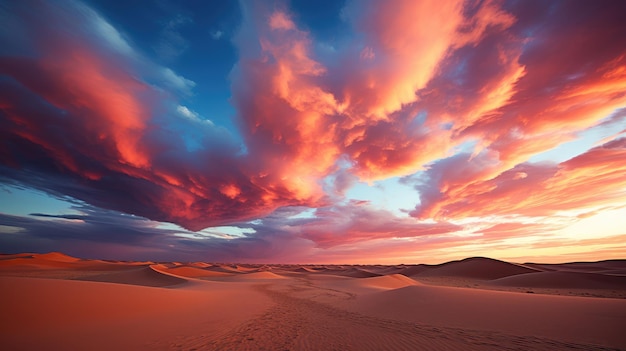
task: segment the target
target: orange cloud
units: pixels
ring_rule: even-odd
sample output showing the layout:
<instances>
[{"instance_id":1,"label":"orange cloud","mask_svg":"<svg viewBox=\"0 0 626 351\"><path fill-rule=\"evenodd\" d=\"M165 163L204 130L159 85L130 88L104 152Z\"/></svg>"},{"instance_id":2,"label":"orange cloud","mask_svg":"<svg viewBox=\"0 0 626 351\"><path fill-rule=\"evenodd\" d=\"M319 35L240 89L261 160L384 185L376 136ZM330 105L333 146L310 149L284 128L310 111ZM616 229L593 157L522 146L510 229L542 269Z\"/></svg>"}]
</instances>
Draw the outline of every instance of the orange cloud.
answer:
<instances>
[{"instance_id":1,"label":"orange cloud","mask_svg":"<svg viewBox=\"0 0 626 351\"><path fill-rule=\"evenodd\" d=\"M421 202L412 215L426 219L463 217L496 214L542 214L620 200L623 166L616 160L624 156L620 138L560 165L526 163L530 157L568 141L626 105L626 50L617 44L625 35L618 5L563 2L558 4L396 0L352 2L342 12L351 31L331 53L321 53L316 39L285 9L265 3L244 3L241 31L233 38L240 57L231 74L232 101L243 146L223 128L208 124L198 127L198 118L176 122L200 136L193 152L185 146L185 133L170 127L176 98L141 80L152 65L118 35L109 40L93 33L94 20L105 21L86 6L39 4L41 11L32 11L27 5L10 5L19 20L11 24L25 41L10 47L0 61L0 70L7 79L0 80L1 127L0 159L13 179L54 193L70 195L96 205L180 224L192 229L258 218L285 206L330 207L357 178L368 181L411 175L420 180ZM328 246L399 233L369 232L364 226L354 225L344 240L332 236L330 225L308 225L310 239ZM154 68L183 90L193 84L163 66ZM23 46L36 53L26 58ZM408 222L396 226L408 232ZM563 14L546 20L553 11Z\"/></svg>"},{"instance_id":2,"label":"orange cloud","mask_svg":"<svg viewBox=\"0 0 626 351\"><path fill-rule=\"evenodd\" d=\"M260 21L255 28L261 51L241 62L238 67L239 75L235 85L234 101L240 108L239 113L248 148L254 154L250 170L255 184L277 192L286 191L294 200L314 203L324 196L318 180L331 172L339 155L339 149L335 141L334 117L338 109L334 96L316 84L317 78L327 73L325 68L309 56L311 43L308 33L298 30L285 12L274 12L269 15L269 23Z\"/></svg>"},{"instance_id":3,"label":"orange cloud","mask_svg":"<svg viewBox=\"0 0 626 351\"><path fill-rule=\"evenodd\" d=\"M443 181L426 185L438 188L438 193L430 198L423 198L423 203L411 214L421 218L457 218L512 214L531 216L548 216L566 210L590 208L624 201L626 197L626 172L626 139L621 138L592 149L587 152L557 165L551 164L535 164L523 163L488 180L476 180L449 188L442 188ZM447 167L458 167L452 161ZM524 173L527 177L519 178L518 173ZM458 159L460 165L468 160ZM447 178L443 172L443 179Z\"/></svg>"}]
</instances>

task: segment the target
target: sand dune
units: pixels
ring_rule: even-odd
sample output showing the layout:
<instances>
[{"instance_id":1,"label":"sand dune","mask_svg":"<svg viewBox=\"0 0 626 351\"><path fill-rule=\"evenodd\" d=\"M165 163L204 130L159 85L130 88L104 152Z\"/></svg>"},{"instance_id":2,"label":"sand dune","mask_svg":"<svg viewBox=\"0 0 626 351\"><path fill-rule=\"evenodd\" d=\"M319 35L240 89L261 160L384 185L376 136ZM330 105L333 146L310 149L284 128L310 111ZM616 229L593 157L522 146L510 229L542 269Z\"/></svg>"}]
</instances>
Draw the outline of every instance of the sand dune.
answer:
<instances>
[{"instance_id":1,"label":"sand dune","mask_svg":"<svg viewBox=\"0 0 626 351\"><path fill-rule=\"evenodd\" d=\"M79 280L84 280L96 282L101 282L136 285L155 287L165 287L185 283L187 280L160 272L155 268L149 266L126 271L116 272L79 278Z\"/></svg>"},{"instance_id":2,"label":"sand dune","mask_svg":"<svg viewBox=\"0 0 626 351\"><path fill-rule=\"evenodd\" d=\"M214 265L209 267L205 269L215 272L227 273L234 274L239 274L243 272L239 270L235 267L233 267L225 265Z\"/></svg>"},{"instance_id":3,"label":"sand dune","mask_svg":"<svg viewBox=\"0 0 626 351\"><path fill-rule=\"evenodd\" d=\"M164 269L159 271L170 273L177 276L193 278L214 277L219 277L230 276L234 273L228 273L215 271L189 266L179 266L181 267L169 268Z\"/></svg>"},{"instance_id":4,"label":"sand dune","mask_svg":"<svg viewBox=\"0 0 626 351\"><path fill-rule=\"evenodd\" d=\"M0 277L0 309L3 315L0 319L0 350L149 350L192 349L192 346L176 347L178 339L192 339L197 341L186 341L187 345L206 339L218 339L230 330L261 313L270 306L270 300L244 283L232 288L225 284L207 282L204 287L168 289L124 284L108 284L99 282L33 278Z\"/></svg>"},{"instance_id":5,"label":"sand dune","mask_svg":"<svg viewBox=\"0 0 626 351\"><path fill-rule=\"evenodd\" d=\"M400 274L408 268L404 266L375 266L373 267L368 267L368 271L378 274L382 275L395 274Z\"/></svg>"},{"instance_id":6,"label":"sand dune","mask_svg":"<svg viewBox=\"0 0 626 351\"><path fill-rule=\"evenodd\" d=\"M615 271L622 272L626 271L626 260L604 260L606 261L590 262L577 262L558 264L549 264L527 263L525 265L544 271L562 271L585 272L598 272Z\"/></svg>"},{"instance_id":7,"label":"sand dune","mask_svg":"<svg viewBox=\"0 0 626 351\"><path fill-rule=\"evenodd\" d=\"M306 267L299 267L290 271L304 273L318 273L321 271L312 268Z\"/></svg>"},{"instance_id":8,"label":"sand dune","mask_svg":"<svg viewBox=\"0 0 626 351\"><path fill-rule=\"evenodd\" d=\"M76 267L75 263L81 260L60 253L52 252L54 253L42 254L35 254L17 255L13 258L6 258L0 261L0 268L5 267L11 267L20 266L44 269L56 269L70 267Z\"/></svg>"},{"instance_id":9,"label":"sand dune","mask_svg":"<svg viewBox=\"0 0 626 351\"><path fill-rule=\"evenodd\" d=\"M12 259L7 258L0 260L0 275L43 277L54 278L77 279L88 276L102 274L105 272L122 271L136 268L136 264L132 264L95 260L81 260L57 253L39 254L17 255Z\"/></svg>"},{"instance_id":10,"label":"sand dune","mask_svg":"<svg viewBox=\"0 0 626 351\"><path fill-rule=\"evenodd\" d=\"M51 269L70 268L75 266L70 263L47 262L44 260L38 260L31 257L25 258L22 257L14 259L8 259L0 261L0 269L4 270L15 269Z\"/></svg>"},{"instance_id":11,"label":"sand dune","mask_svg":"<svg viewBox=\"0 0 626 351\"><path fill-rule=\"evenodd\" d=\"M614 275L626 276L626 269L610 269L606 270L598 271L597 273L605 274Z\"/></svg>"},{"instance_id":12,"label":"sand dune","mask_svg":"<svg viewBox=\"0 0 626 351\"><path fill-rule=\"evenodd\" d=\"M244 265L237 265L233 268L240 272L254 272L258 271L259 267L252 267Z\"/></svg>"},{"instance_id":13,"label":"sand dune","mask_svg":"<svg viewBox=\"0 0 626 351\"><path fill-rule=\"evenodd\" d=\"M256 280L267 280L286 279L286 277L281 276L277 274L267 271L262 271L264 272L256 272L243 274L235 276L232 276L229 280L245 281Z\"/></svg>"},{"instance_id":14,"label":"sand dune","mask_svg":"<svg viewBox=\"0 0 626 351\"><path fill-rule=\"evenodd\" d=\"M406 276L409 277L420 274L432 268L426 265L417 265L415 266L409 266L404 268L397 272L398 273Z\"/></svg>"},{"instance_id":15,"label":"sand dune","mask_svg":"<svg viewBox=\"0 0 626 351\"><path fill-rule=\"evenodd\" d=\"M75 262L80 261L80 259L66 255L62 253L58 252L50 252L52 253L42 254L37 254L33 255L33 258L41 260L53 261L58 262Z\"/></svg>"},{"instance_id":16,"label":"sand dune","mask_svg":"<svg viewBox=\"0 0 626 351\"><path fill-rule=\"evenodd\" d=\"M500 286L528 287L539 288L574 289L607 289L626 290L626 277L622 276L616 276L593 273L563 272L549 271L551 272L540 272L523 274L497 279L490 282L490 284Z\"/></svg>"},{"instance_id":17,"label":"sand dune","mask_svg":"<svg viewBox=\"0 0 626 351\"><path fill-rule=\"evenodd\" d=\"M392 274L384 276L369 277L363 278L356 278L338 275L321 275L315 275L307 276L306 281L320 289L324 289L333 292L342 292L343 295L352 298L374 292L398 289L409 286L417 286L422 284L412 279L400 274ZM325 296L315 296L313 300L328 302Z\"/></svg>"},{"instance_id":18,"label":"sand dune","mask_svg":"<svg viewBox=\"0 0 626 351\"><path fill-rule=\"evenodd\" d=\"M35 255L37 255L38 254L30 253L19 253L17 254L0 254L0 261L7 260L13 260L19 258L31 258Z\"/></svg>"},{"instance_id":19,"label":"sand dune","mask_svg":"<svg viewBox=\"0 0 626 351\"><path fill-rule=\"evenodd\" d=\"M495 279L520 274L537 272L537 270L519 265L492 259L479 257L475 257L458 261L454 261L446 263L426 269L415 275L428 277L429 276L450 276L488 280Z\"/></svg>"},{"instance_id":20,"label":"sand dune","mask_svg":"<svg viewBox=\"0 0 626 351\"><path fill-rule=\"evenodd\" d=\"M626 350L626 335L622 332L626 321L626 277L601 273L622 270L622 261L552 265L532 264L520 265L484 258L474 258L437 265L382 266L314 265L267 265L237 264L121 262L77 259L58 253L0 255L0 309L3 313L0 327L0 349L15 350L121 349L138 350L468 350ZM573 290L610 298L577 297L567 296ZM460 288L435 284L460 282L474 288Z\"/></svg>"},{"instance_id":21,"label":"sand dune","mask_svg":"<svg viewBox=\"0 0 626 351\"><path fill-rule=\"evenodd\" d=\"M369 294L351 302L351 310L384 318L396 319L445 327L497 331L504 333L549 338L557 340L626 347L626 336L623 332L623 325L616 321L626 321L626 301L617 299L602 299L528 294L445 287L425 286L408 286L404 288ZM537 349L530 347L526 349Z\"/></svg>"},{"instance_id":22,"label":"sand dune","mask_svg":"<svg viewBox=\"0 0 626 351\"><path fill-rule=\"evenodd\" d=\"M188 264L189 266L199 268L207 268L212 266L213 265L203 262L195 262Z\"/></svg>"},{"instance_id":23,"label":"sand dune","mask_svg":"<svg viewBox=\"0 0 626 351\"><path fill-rule=\"evenodd\" d=\"M345 276L355 278L366 278L382 276L379 274L358 268L351 267L351 268L344 269L340 270L329 270L324 273L329 274L331 274Z\"/></svg>"},{"instance_id":24,"label":"sand dune","mask_svg":"<svg viewBox=\"0 0 626 351\"><path fill-rule=\"evenodd\" d=\"M302 267L287 268L286 270L294 273L315 274L337 275L355 278L366 278L380 276L386 274L383 272L378 272L381 267L345 266L328 266L322 267L300 266ZM389 271L389 267L385 270Z\"/></svg>"},{"instance_id":25,"label":"sand dune","mask_svg":"<svg viewBox=\"0 0 626 351\"><path fill-rule=\"evenodd\" d=\"M419 283L403 275L397 274L393 274L389 275L383 276L359 279L358 283L363 286L380 288L385 289L396 289L405 287L409 286L422 285Z\"/></svg>"}]
</instances>

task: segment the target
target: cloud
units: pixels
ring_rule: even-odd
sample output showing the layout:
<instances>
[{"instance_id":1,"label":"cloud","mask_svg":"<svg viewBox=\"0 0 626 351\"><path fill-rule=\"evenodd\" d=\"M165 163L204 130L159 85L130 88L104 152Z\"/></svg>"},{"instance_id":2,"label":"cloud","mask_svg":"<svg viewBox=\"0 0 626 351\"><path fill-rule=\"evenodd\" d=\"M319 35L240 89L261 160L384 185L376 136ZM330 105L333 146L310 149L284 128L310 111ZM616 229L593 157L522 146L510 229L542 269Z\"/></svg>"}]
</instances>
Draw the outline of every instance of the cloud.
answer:
<instances>
[{"instance_id":1,"label":"cloud","mask_svg":"<svg viewBox=\"0 0 626 351\"><path fill-rule=\"evenodd\" d=\"M196 84L194 81L185 78L177 74L169 68L164 67L157 70L156 79L164 85L170 88L183 93L186 95L192 95L192 90Z\"/></svg>"},{"instance_id":2,"label":"cloud","mask_svg":"<svg viewBox=\"0 0 626 351\"><path fill-rule=\"evenodd\" d=\"M492 243L501 240L516 238L521 238L533 236L544 236L548 237L550 232L563 227L554 224L540 223L507 222L503 222L491 225L475 232L481 234L480 239L487 243Z\"/></svg>"},{"instance_id":3,"label":"cloud","mask_svg":"<svg viewBox=\"0 0 626 351\"><path fill-rule=\"evenodd\" d=\"M375 209L367 205L349 204L349 205L318 209L315 213L317 219L299 225L303 237L314 242L319 247L327 249L335 246L361 243L377 239L410 238L439 235L453 233L462 229L462 227L454 224L445 222L427 223L421 223L410 218L397 217L387 211Z\"/></svg>"},{"instance_id":4,"label":"cloud","mask_svg":"<svg viewBox=\"0 0 626 351\"><path fill-rule=\"evenodd\" d=\"M210 36L215 40L217 40L221 39L224 34L224 32L220 30L214 30L210 32Z\"/></svg>"},{"instance_id":5,"label":"cloud","mask_svg":"<svg viewBox=\"0 0 626 351\"><path fill-rule=\"evenodd\" d=\"M602 146L560 164L528 163L531 157L575 138L582 132L620 114L626 103L626 51L616 43L626 36L620 3L562 2L548 3L522 2L398 1L352 1L342 10L350 31L334 51L317 52L318 44L287 8L266 3L242 3L242 25L232 40L240 56L229 77L237 127L243 146L228 130L208 122L178 99L193 96L194 81L154 62L134 48L133 42L96 12L80 2L38 3L14 2L3 9L11 33L0 61L0 159L2 180L20 183L55 194L69 195L93 205L181 225L193 230L263 218L284 208L313 207L318 221L306 222L291 244L327 248L387 238L452 232L458 228L443 219L496 214L540 215L615 201L623 194L610 190L623 185L618 158L623 156L623 140L616 136ZM414 182L422 197L412 216L425 220L440 219L436 224L411 218L397 219L387 213L356 206L340 207L348 187L358 181L372 181L404 175L407 182ZM257 255L288 247L258 234L237 244ZM172 44L178 28L189 21L177 17L164 29ZM385 224L377 227L367 216Z\"/></svg>"},{"instance_id":6,"label":"cloud","mask_svg":"<svg viewBox=\"0 0 626 351\"><path fill-rule=\"evenodd\" d=\"M93 30L113 48L120 53L128 56L135 55L135 52L128 42L119 31L103 18L96 12L87 6L77 2L73 4L77 9L85 14L92 26Z\"/></svg>"},{"instance_id":7,"label":"cloud","mask_svg":"<svg viewBox=\"0 0 626 351\"><path fill-rule=\"evenodd\" d=\"M248 150L254 153L251 166L255 171L252 182L266 184L288 194L295 200L312 205L322 200L324 195L318 181L334 170L336 160L339 156L339 148L335 141L333 121L336 117L337 104L332 95L315 84L325 73L325 68L311 57L311 40L308 34L288 24L292 21L283 12L273 12L265 8L263 4L245 5L244 12L244 22L248 25L244 26L234 40L241 49L240 61L231 73L233 96L232 100L237 109L240 126Z\"/></svg>"},{"instance_id":8,"label":"cloud","mask_svg":"<svg viewBox=\"0 0 626 351\"><path fill-rule=\"evenodd\" d=\"M227 261L235 257L247 257L253 254L251 249L256 245L263 247L265 240L244 238L231 240L221 239L215 237L199 239L188 239L194 234L182 229L161 229L160 223L114 211L105 210L83 204L78 204L72 207L73 214L50 215L46 214L35 214L25 217L0 214L0 224L9 228L16 228L12 234L0 234L0 243L6 252L39 252L60 251L80 257L86 256L91 258L153 260L214 261Z\"/></svg>"},{"instance_id":9,"label":"cloud","mask_svg":"<svg viewBox=\"0 0 626 351\"><path fill-rule=\"evenodd\" d=\"M293 30L297 28L294 23L291 19L289 15L282 11L275 11L270 15L269 20L269 25L272 30Z\"/></svg>"},{"instance_id":10,"label":"cloud","mask_svg":"<svg viewBox=\"0 0 626 351\"><path fill-rule=\"evenodd\" d=\"M626 178L622 176L626 170L626 166L623 161L626 156L626 138L621 138L591 149L584 153L559 164L547 163L522 163L490 179L484 180L474 172L466 173L462 170L475 167L475 160L470 161L470 156L450 158L436 163L426 172L426 177L417 184L417 189L423 192L421 202L411 214L419 218L458 218L500 215L548 216L563 211L588 208L614 203L622 203L626 197ZM455 173L448 173L447 170L461 170L464 178L462 182L455 182ZM434 189L428 194L424 189Z\"/></svg>"},{"instance_id":11,"label":"cloud","mask_svg":"<svg viewBox=\"0 0 626 351\"><path fill-rule=\"evenodd\" d=\"M241 227L254 229L255 233L254 237L264 240L265 253L286 262L310 263L331 262L352 262L376 259L381 257L396 262L403 256L410 255L418 250L426 249L432 243L448 239L464 228L461 226L446 222L423 223L412 218L397 216L387 211L376 209L366 202L360 201L351 201L345 204L323 207L303 216L304 207L284 207L260 220L237 224ZM257 248L252 252L260 252Z\"/></svg>"},{"instance_id":12,"label":"cloud","mask_svg":"<svg viewBox=\"0 0 626 351\"><path fill-rule=\"evenodd\" d=\"M176 108L176 113L177 111L181 117L186 118L186 119L195 123L205 123L212 126L214 125L213 122L207 119L201 119L197 112L192 111L188 108L186 106L178 105Z\"/></svg>"},{"instance_id":13,"label":"cloud","mask_svg":"<svg viewBox=\"0 0 626 351\"><path fill-rule=\"evenodd\" d=\"M34 33L45 33L47 40L33 39L32 49L38 51L37 58L4 55L1 59L2 123L2 158L3 178L20 182L48 192L66 194L96 205L145 216L157 220L174 222L196 229L269 213L279 204L291 202L290 196L277 194L250 181L245 161L239 158L240 148L221 128L204 128L204 138L198 142L202 145L191 153L185 147L184 136L171 133L170 125L182 125L176 111L167 106L172 103L163 92L137 78L134 60L109 49L89 36L69 36L64 19L67 14L50 3L40 10L51 15L38 21L25 21L21 25L32 24ZM162 68L167 78L183 90L192 84L166 68ZM72 26L88 26L89 17L75 17ZM242 195L233 201L231 193L223 189L241 188ZM16 4L16 15L27 16L35 15Z\"/></svg>"},{"instance_id":14,"label":"cloud","mask_svg":"<svg viewBox=\"0 0 626 351\"><path fill-rule=\"evenodd\" d=\"M175 231L158 229L155 222L148 221L142 218L127 215L112 211L107 211L88 206L77 205L72 208L78 214L64 215L56 215L34 214L28 217L15 216L0 214L0 221L2 225L20 229L16 233L0 235L0 241L4 249L11 252L30 252L34 251L47 252L54 250L63 251L80 256L86 254L85 249L96 257L124 259L137 252L142 254L142 246L147 251L156 251L167 249L167 244L159 249L159 238L167 239Z\"/></svg>"},{"instance_id":15,"label":"cloud","mask_svg":"<svg viewBox=\"0 0 626 351\"><path fill-rule=\"evenodd\" d=\"M548 11L541 7L518 8L518 23L510 32L524 42L515 65L523 67L524 73L515 80L511 96L503 105L478 119L472 125L458 131L463 135L473 135L482 139L484 144L498 153L501 160L510 165L527 160L529 156L548 149L575 137L575 133L593 126L626 103L625 97L620 93L626 86L625 76L619 73L624 65L624 50L608 43L625 34L626 28L618 24L618 18L611 12L620 10L609 5L574 3L561 2L553 10L561 14L542 27L536 22L540 15Z\"/></svg>"},{"instance_id":16,"label":"cloud","mask_svg":"<svg viewBox=\"0 0 626 351\"><path fill-rule=\"evenodd\" d=\"M179 31L181 27L188 25L193 24L193 20L189 17L179 14L178 14L167 22L161 31L159 42L155 45L154 49L160 58L167 61L171 61L184 53L190 47L188 42Z\"/></svg>"}]
</instances>

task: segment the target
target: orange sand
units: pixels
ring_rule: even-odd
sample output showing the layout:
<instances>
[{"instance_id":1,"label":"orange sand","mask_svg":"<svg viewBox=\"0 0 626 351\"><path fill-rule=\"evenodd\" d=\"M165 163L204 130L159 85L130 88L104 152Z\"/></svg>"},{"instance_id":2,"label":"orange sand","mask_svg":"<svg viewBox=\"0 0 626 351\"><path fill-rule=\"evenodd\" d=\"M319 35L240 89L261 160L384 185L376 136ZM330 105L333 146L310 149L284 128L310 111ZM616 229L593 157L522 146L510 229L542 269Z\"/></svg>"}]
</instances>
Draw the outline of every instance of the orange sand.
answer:
<instances>
[{"instance_id":1,"label":"orange sand","mask_svg":"<svg viewBox=\"0 0 626 351\"><path fill-rule=\"evenodd\" d=\"M473 258L435 266L368 266L224 265L199 262L189 263L114 262L78 259L57 253L45 254L0 255L0 350L376 350L585 350L626 349L626 261L612 261L555 265L527 264L521 265L483 258Z\"/></svg>"}]
</instances>

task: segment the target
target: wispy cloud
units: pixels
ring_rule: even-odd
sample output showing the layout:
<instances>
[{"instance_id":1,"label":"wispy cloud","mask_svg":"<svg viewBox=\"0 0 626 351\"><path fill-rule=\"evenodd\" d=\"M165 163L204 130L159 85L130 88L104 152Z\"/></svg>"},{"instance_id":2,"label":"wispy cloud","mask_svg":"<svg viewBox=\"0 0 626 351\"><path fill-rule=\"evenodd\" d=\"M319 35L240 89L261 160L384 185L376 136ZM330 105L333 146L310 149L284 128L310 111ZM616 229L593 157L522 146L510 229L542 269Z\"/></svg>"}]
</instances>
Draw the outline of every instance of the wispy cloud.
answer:
<instances>
[{"instance_id":1,"label":"wispy cloud","mask_svg":"<svg viewBox=\"0 0 626 351\"><path fill-rule=\"evenodd\" d=\"M622 203L625 196L626 180L622 175L626 172L626 166L622 160L626 157L626 139L622 138L594 148L580 155L559 164L545 163L522 163L488 180L482 180L483 169L478 169L480 161L467 155L448 159L435 163L426 173L426 177L416 186L422 195L421 203L411 215L422 218L452 218L475 217L505 214L514 214L530 216L547 216L561 211L596 207L603 204Z\"/></svg>"},{"instance_id":2,"label":"wispy cloud","mask_svg":"<svg viewBox=\"0 0 626 351\"><path fill-rule=\"evenodd\" d=\"M192 25L193 21L190 17L179 14L168 21L163 27L160 34L160 41L155 45L154 49L160 58L167 61L171 61L184 53L189 47L189 43L180 32L180 29L186 26Z\"/></svg>"},{"instance_id":3,"label":"wispy cloud","mask_svg":"<svg viewBox=\"0 0 626 351\"><path fill-rule=\"evenodd\" d=\"M210 36L215 40L218 40L223 37L224 33L223 31L219 30L214 30L210 32Z\"/></svg>"}]
</instances>

